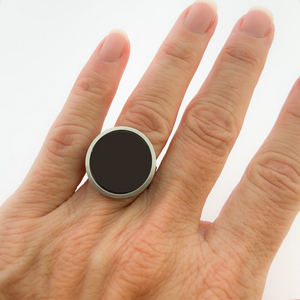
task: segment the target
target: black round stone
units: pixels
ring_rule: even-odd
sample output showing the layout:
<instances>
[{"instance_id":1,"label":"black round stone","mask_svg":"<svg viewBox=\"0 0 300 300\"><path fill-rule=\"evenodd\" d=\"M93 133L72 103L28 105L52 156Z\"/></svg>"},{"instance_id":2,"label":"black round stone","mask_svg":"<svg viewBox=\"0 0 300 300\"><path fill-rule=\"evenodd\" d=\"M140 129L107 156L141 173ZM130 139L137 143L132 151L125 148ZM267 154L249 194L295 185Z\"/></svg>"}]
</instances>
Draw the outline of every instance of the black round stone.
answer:
<instances>
[{"instance_id":1,"label":"black round stone","mask_svg":"<svg viewBox=\"0 0 300 300\"><path fill-rule=\"evenodd\" d=\"M124 130L119 130L115 131L112 131L100 138L94 146L90 158L90 169L93 177L97 184L110 193L121 194L132 192L141 186L147 179L151 170L152 162L151 152L147 143L138 135L130 131Z\"/></svg>"}]
</instances>

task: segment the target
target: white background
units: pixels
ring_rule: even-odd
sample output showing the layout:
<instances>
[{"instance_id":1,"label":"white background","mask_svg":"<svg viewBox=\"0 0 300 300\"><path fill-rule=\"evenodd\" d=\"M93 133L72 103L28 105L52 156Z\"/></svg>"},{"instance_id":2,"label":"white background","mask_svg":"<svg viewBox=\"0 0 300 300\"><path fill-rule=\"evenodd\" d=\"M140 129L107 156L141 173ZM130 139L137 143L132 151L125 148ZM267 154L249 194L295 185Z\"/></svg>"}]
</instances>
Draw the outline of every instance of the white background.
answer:
<instances>
[{"instance_id":1,"label":"white background","mask_svg":"<svg viewBox=\"0 0 300 300\"><path fill-rule=\"evenodd\" d=\"M118 114L150 63L159 47L182 11L193 2L185 0L154 0L150 1L130 0L1 0L0 5L0 187L0 204L15 191L26 175L38 153L48 131L62 107L78 74L100 41L114 28L120 28L126 31L131 43L131 52L128 64L103 129L113 127ZM179 117L190 100L198 91L237 20L254 5L260 5L268 8L274 13L275 37L265 67L251 101L242 130L221 175L208 198L202 218L213 222L231 192L240 179L248 163L268 135L293 84L300 75L300 0L217 0L219 20L218 25L201 63L186 93L180 112ZM284 241L270 269L263 299L300 299L300 215L298 215L288 235Z\"/></svg>"}]
</instances>

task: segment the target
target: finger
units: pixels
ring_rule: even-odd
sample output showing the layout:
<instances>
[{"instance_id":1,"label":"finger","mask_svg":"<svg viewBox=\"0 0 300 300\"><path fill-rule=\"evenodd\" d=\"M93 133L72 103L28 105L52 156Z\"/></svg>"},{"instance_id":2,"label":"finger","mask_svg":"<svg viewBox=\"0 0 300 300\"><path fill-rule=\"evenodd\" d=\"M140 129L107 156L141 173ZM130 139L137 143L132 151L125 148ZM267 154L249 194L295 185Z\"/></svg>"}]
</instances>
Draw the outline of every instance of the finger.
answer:
<instances>
[{"instance_id":1,"label":"finger","mask_svg":"<svg viewBox=\"0 0 300 300\"><path fill-rule=\"evenodd\" d=\"M63 108L49 131L44 143L35 161L17 193L22 196L24 202L28 201L27 191L34 192L36 197L30 197L30 211L35 210L42 214L58 206L75 192L85 173L85 157L88 147L96 136L100 133L104 120L115 94L129 58L130 46L126 33L121 30L113 30L98 46L80 73Z\"/></svg>"},{"instance_id":2,"label":"finger","mask_svg":"<svg viewBox=\"0 0 300 300\"><path fill-rule=\"evenodd\" d=\"M238 21L216 61L208 77L199 91L188 106L184 114L164 159L155 177L158 177L157 182L163 181L165 187L174 197L162 204L173 208L173 212L182 214L183 210L190 218L193 214L193 219L198 226L199 219L205 201L221 172L240 131L250 100L263 68L273 39L274 31L273 23L268 14L258 9L251 11Z\"/></svg>"},{"instance_id":3,"label":"finger","mask_svg":"<svg viewBox=\"0 0 300 300\"><path fill-rule=\"evenodd\" d=\"M212 0L201 3L197 2L187 8L180 16L167 36L150 65L126 103L116 123L116 126L129 126L137 129L145 134L153 144L157 157L166 143L172 130L182 100L190 82L199 65L209 41L213 34L217 23L216 10L216 5Z\"/></svg>"},{"instance_id":4,"label":"finger","mask_svg":"<svg viewBox=\"0 0 300 300\"><path fill-rule=\"evenodd\" d=\"M263 270L268 270L269 266L300 209L300 77L292 89L281 111L273 128L261 147L251 161L244 173L241 180L229 198L220 215L216 220L214 225L215 231L226 236L228 240L238 240L244 259L252 257L250 268L255 272Z\"/></svg>"}]
</instances>

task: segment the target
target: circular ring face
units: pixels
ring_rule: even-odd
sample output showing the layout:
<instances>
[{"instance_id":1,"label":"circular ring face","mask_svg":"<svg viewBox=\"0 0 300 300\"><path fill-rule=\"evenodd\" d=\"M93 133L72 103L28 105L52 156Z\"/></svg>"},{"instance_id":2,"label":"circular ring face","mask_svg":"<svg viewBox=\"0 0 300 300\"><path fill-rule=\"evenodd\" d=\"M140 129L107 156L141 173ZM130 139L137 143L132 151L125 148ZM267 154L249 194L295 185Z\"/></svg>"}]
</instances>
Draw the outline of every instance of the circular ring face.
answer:
<instances>
[{"instance_id":1,"label":"circular ring face","mask_svg":"<svg viewBox=\"0 0 300 300\"><path fill-rule=\"evenodd\" d=\"M113 198L125 198L137 195L147 188L151 181L154 175L156 166L156 157L154 149L148 138L142 133L134 128L123 126L117 126L104 131L95 138L87 151L85 163L88 177L92 185L101 193L106 196Z\"/></svg>"}]
</instances>

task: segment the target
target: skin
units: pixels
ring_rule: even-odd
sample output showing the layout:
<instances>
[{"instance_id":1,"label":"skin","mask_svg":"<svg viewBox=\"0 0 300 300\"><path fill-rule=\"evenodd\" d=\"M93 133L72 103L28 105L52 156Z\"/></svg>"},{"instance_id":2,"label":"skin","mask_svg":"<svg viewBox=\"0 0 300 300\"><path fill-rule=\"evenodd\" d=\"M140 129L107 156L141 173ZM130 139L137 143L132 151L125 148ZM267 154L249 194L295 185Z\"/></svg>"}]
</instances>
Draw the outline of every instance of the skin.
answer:
<instances>
[{"instance_id":1,"label":"skin","mask_svg":"<svg viewBox=\"0 0 300 300\"><path fill-rule=\"evenodd\" d=\"M37 157L22 184L0 208L0 299L85 299L118 299L261 299L268 270L300 207L300 152L295 149L300 149L300 80L296 81L271 132L248 166L242 178L227 200L218 218L212 223L199 221L205 201L221 172L240 131L253 92L264 66L274 35L274 26L265 38L249 37L239 30L243 17L236 24L205 82L187 107L169 148L149 188L139 195L129 199L109 199L99 193L87 181L76 191L85 173L84 158L89 145L99 133L129 58L130 43L120 59L112 63L102 61L98 55L103 43L101 42L79 75L62 110L53 124ZM191 33L183 25L189 7L179 17L121 112L115 125L135 127L150 139L158 156L169 138L184 94L199 64L217 23L217 17L205 35Z\"/></svg>"}]
</instances>

